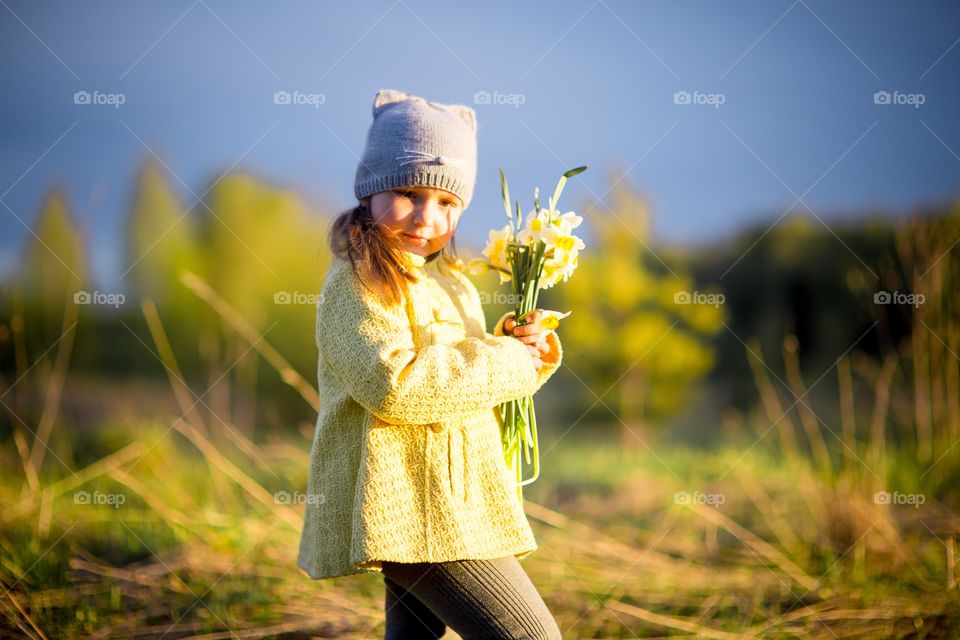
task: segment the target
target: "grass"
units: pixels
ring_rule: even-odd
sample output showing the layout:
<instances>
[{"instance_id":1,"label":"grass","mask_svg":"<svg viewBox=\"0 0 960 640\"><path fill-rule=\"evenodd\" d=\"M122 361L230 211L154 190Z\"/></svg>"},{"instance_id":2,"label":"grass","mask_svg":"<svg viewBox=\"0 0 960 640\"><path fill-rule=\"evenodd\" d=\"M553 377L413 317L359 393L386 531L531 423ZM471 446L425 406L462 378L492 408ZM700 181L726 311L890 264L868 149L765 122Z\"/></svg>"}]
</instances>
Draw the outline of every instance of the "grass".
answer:
<instances>
[{"instance_id":1,"label":"grass","mask_svg":"<svg viewBox=\"0 0 960 640\"><path fill-rule=\"evenodd\" d=\"M711 452L658 443L632 448L585 423L567 435L541 433L542 476L524 490L526 509L540 548L522 562L568 638L621 638L951 638L960 636L960 597L956 584L955 550L960 529L955 490L960 448L931 467L932 451L946 451L960 423L936 433L902 431L900 442L927 442L923 452L903 450L886 441L889 402L894 363L881 369L859 361L873 403L858 425L852 412L856 398L851 381L841 388L843 447L822 439L809 406L787 411L764 367L752 361L766 418L757 415L738 426L740 437ZM31 447L19 417L28 409L13 401L13 426L0 444L0 610L0 638L374 638L383 636L383 582L378 573L314 582L295 566L303 507L276 500L277 491L305 491L310 430L252 441L241 428L205 416L182 378L155 308L148 300L142 310L182 415L173 423L109 424L87 433L54 424L67 366L45 367L45 406L28 415L40 424ZM318 402L315 391L202 281L186 281L314 410ZM924 505L883 504L876 491L923 496ZM905 388L954 389L940 378L921 381ZM802 380L791 378L796 397L805 395ZM847 361L840 361L841 383L851 376ZM26 370L17 377L22 392L31 382Z\"/></svg>"},{"instance_id":2,"label":"grass","mask_svg":"<svg viewBox=\"0 0 960 640\"><path fill-rule=\"evenodd\" d=\"M543 477L526 489L528 514L541 548L523 562L568 638L616 638L686 636L722 638L945 637L959 632L957 589L947 590L942 541L932 534L899 529L898 508L875 504L863 490L819 479L810 466L800 477L762 445L741 456L744 446L711 453L682 448L631 450L578 433L553 441L544 437ZM5 633L22 637L187 638L280 637L383 637L382 578L374 573L314 582L295 567L300 508L251 499L252 482L268 493L306 486L307 439L249 444L246 454L212 433L225 459L214 465L185 435L156 424L126 429L140 437L120 443L115 432L102 438L130 454L118 464L91 461L96 476L45 477L39 493L25 492L17 474L6 473L0 490L5 508L0 533ZM0 450L6 470L19 463L11 446ZM233 478L224 463L246 470L247 480ZM684 504L677 492L702 496Z\"/></svg>"}]
</instances>

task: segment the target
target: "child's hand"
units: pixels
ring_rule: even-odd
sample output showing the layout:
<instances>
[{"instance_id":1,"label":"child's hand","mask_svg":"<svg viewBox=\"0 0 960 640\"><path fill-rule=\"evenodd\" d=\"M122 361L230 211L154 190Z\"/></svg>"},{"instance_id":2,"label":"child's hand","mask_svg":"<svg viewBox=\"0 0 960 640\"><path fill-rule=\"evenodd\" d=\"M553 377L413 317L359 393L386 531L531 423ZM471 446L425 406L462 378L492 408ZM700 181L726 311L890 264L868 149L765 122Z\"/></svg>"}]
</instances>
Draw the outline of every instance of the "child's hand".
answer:
<instances>
[{"instance_id":1,"label":"child's hand","mask_svg":"<svg viewBox=\"0 0 960 640\"><path fill-rule=\"evenodd\" d=\"M524 324L518 325L513 317L509 317L504 321L503 328L505 334L513 336L525 343L531 355L535 368L539 372L542 366L542 355L549 353L550 347L545 337L545 330L540 323L544 314L538 308L527 316Z\"/></svg>"}]
</instances>

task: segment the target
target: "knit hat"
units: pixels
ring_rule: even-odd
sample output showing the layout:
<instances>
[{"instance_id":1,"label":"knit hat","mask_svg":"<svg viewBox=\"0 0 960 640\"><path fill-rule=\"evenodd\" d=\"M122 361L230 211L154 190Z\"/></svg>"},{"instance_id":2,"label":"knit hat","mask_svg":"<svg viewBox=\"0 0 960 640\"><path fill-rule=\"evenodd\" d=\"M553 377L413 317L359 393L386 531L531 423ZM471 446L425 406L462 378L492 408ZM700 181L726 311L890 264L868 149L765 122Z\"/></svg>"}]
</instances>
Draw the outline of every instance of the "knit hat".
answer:
<instances>
[{"instance_id":1,"label":"knit hat","mask_svg":"<svg viewBox=\"0 0 960 640\"><path fill-rule=\"evenodd\" d=\"M465 210L471 199L475 184L477 163L476 116L474 109L463 105L442 104L396 90L382 89L376 94L373 104L373 121L370 127L363 156L358 166L355 179L355 193L358 200L379 192L406 186L418 186L438 188L460 196Z\"/></svg>"}]
</instances>

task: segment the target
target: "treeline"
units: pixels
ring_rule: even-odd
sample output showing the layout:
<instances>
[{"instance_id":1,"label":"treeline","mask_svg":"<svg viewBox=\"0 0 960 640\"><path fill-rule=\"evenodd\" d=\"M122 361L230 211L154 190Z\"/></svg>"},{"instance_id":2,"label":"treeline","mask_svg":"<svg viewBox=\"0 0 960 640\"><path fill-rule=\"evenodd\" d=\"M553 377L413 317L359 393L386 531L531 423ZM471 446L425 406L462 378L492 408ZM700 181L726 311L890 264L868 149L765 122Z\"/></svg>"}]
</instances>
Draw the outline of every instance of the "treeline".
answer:
<instances>
[{"instance_id":1,"label":"treeline","mask_svg":"<svg viewBox=\"0 0 960 640\"><path fill-rule=\"evenodd\" d=\"M612 407L626 424L641 429L661 423L689 406L691 393L706 381L732 406L746 411L758 401L748 353L750 344L775 375L786 380L791 344L803 374L813 379L830 369L839 357L857 352L879 361L915 334L917 315L904 296L926 293L925 313L936 304L943 345L960 353L960 337L950 334L957 311L944 292L958 271L951 242L958 237L959 206L903 218L868 216L842 223L800 214L744 231L728 242L694 250L660 246L651 235L648 204L628 187L617 186L608 203L594 203L582 210L591 240L572 279L542 294L541 307L575 311L561 326L568 366L565 400L586 407L591 404ZM94 376L168 378L172 373L159 356L164 346L145 319L153 307L181 377L201 392L218 380L235 398L258 399L281 418L311 420L309 408L272 368L263 365L255 345L196 293L196 282L205 283L262 341L278 351L306 381L315 381L316 353L313 341L316 297L329 259L325 236L335 211L315 212L294 193L246 175L230 174L213 184L199 201L181 202L162 168L150 163L140 172L123 231L123 268L118 289L105 291L89 279L89 230L79 229L63 194L55 189L45 200L17 268L0 288L0 371L9 382L39 361L43 370L54 366L59 346L70 345L69 371ZM475 279L479 287L492 293L500 289L494 275ZM490 305L487 317L498 317L504 308ZM185 271L197 277L192 288L182 279ZM890 293L889 305L874 296ZM833 379L817 390L837 387Z\"/></svg>"}]
</instances>

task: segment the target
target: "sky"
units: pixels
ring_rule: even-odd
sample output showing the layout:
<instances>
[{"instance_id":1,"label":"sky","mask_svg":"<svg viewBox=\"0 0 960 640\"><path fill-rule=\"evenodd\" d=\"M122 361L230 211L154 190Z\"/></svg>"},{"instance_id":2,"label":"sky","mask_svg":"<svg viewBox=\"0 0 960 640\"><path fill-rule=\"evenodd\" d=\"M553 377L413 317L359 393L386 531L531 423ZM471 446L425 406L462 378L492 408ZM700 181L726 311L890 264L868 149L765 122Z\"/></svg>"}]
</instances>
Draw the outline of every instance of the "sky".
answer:
<instances>
[{"instance_id":1,"label":"sky","mask_svg":"<svg viewBox=\"0 0 960 640\"><path fill-rule=\"evenodd\" d=\"M398 89L440 102L467 104L477 111L479 163L474 199L458 225L457 248L482 247L488 230L504 223L497 168L505 170L513 193L529 209L534 186L550 192L563 170L585 164L591 169L572 180L563 196L562 211L609 200L611 184L630 185L650 200L654 241L691 246L730 237L747 224L774 225L789 207L806 207L829 225L832 219L878 211L905 214L916 207L952 201L960 192L960 4L952 2L845 1L641 2L602 0L581 3L509 2L458 3L397 0L369 2L85 1L0 0L0 235L0 274L16 266L46 196L56 187L66 192L74 218L87 234L94 280L107 287L125 270L122 235L138 172L149 159L162 162L181 201L188 207L226 171L242 171L297 192L316 209L337 212L354 204L353 179L371 119L372 96L381 88ZM274 95L285 90L297 104L276 104Z\"/></svg>"}]
</instances>

